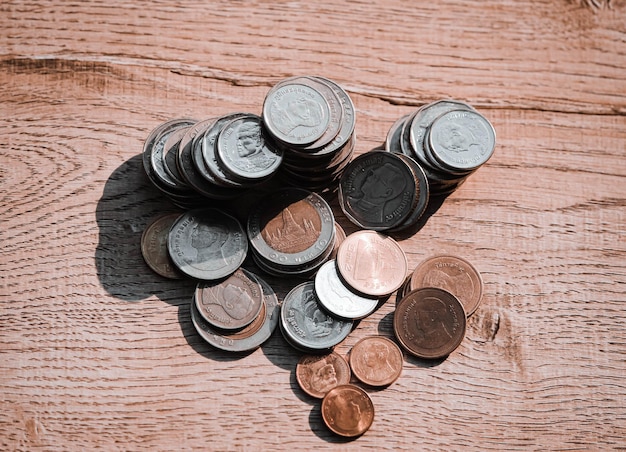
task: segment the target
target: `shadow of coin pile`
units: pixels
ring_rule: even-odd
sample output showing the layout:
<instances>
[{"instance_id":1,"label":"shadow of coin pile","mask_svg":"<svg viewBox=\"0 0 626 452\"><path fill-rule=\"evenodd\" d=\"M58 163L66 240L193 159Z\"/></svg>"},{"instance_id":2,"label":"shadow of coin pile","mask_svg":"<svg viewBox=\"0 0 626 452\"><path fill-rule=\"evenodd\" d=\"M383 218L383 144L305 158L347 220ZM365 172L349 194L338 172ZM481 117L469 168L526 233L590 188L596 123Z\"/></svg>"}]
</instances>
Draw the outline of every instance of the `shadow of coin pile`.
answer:
<instances>
[{"instance_id":1,"label":"shadow of coin pile","mask_svg":"<svg viewBox=\"0 0 626 452\"><path fill-rule=\"evenodd\" d=\"M356 111L348 93L333 81L313 75L285 79L271 88L264 99L261 116L240 112L203 120L174 119L157 126L146 138L141 158L143 171L153 186L183 212L162 214L146 227L141 237L141 252L148 267L166 279L192 281L196 288L189 302L192 325L203 340L218 350L248 354L265 343L278 326L286 343L304 355L298 365L297 382L306 393L321 400L320 413L328 429L343 438L357 438L371 427L375 409L365 388L386 387L396 381L402 369L404 351L420 359L443 359L461 343L465 333L465 319L479 304L474 300L465 305L458 300L471 290L477 292L481 277L466 279L473 267L463 260L445 256L413 271L411 279L404 250L389 234L412 230L422 221L432 196L450 194L492 154L495 136L489 122L469 106L452 100L430 104L399 120L390 130L383 150L372 150L354 159ZM396 342L380 335L362 339L351 351L349 364L332 350L350 334L356 322L370 315L397 291L401 296L392 320ZM328 199L334 197L346 218L361 230L347 236L336 220ZM280 297L267 280L294 281L295 286Z\"/></svg>"}]
</instances>

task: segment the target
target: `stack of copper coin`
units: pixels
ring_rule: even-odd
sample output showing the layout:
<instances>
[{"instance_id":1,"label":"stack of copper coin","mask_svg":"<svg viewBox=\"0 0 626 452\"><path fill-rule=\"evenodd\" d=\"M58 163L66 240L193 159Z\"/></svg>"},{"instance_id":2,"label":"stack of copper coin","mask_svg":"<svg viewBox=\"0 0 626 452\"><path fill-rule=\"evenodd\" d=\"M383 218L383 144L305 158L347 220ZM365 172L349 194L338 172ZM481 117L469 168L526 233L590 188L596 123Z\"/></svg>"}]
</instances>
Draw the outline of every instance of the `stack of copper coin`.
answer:
<instances>
[{"instance_id":1,"label":"stack of copper coin","mask_svg":"<svg viewBox=\"0 0 626 452\"><path fill-rule=\"evenodd\" d=\"M271 336L278 323L280 306L276 295L269 285L259 276L244 269L239 269L226 279L218 282L204 283L198 284L191 302L191 319L198 333L206 342L215 347L226 351L237 352L249 351L259 347Z\"/></svg>"},{"instance_id":2,"label":"stack of copper coin","mask_svg":"<svg viewBox=\"0 0 626 452\"><path fill-rule=\"evenodd\" d=\"M477 308L482 298L483 284L480 274L467 260L452 255L438 255L427 259L418 265L407 280L400 293L400 299L395 310L393 323L396 336L401 345L409 353L422 359L438 359L445 358L460 345L465 335L466 320Z\"/></svg>"},{"instance_id":3,"label":"stack of copper coin","mask_svg":"<svg viewBox=\"0 0 626 452\"><path fill-rule=\"evenodd\" d=\"M276 276L295 276L306 277L314 273L333 253L336 234L336 227L332 210L326 201L318 194L299 188L283 188L271 193L264 197L254 206L247 219L247 234L250 242L253 260L261 270Z\"/></svg>"},{"instance_id":4,"label":"stack of copper coin","mask_svg":"<svg viewBox=\"0 0 626 452\"><path fill-rule=\"evenodd\" d=\"M495 131L490 122L470 105L456 100L441 100L424 105L413 113L399 118L389 129L385 143L386 151L405 155L418 162L423 169L429 181L431 193L435 195L449 194L458 188L466 179L471 174L490 158L495 148Z\"/></svg>"},{"instance_id":5,"label":"stack of copper coin","mask_svg":"<svg viewBox=\"0 0 626 452\"><path fill-rule=\"evenodd\" d=\"M353 223L362 228L378 231L398 231L414 225L426 210L429 198L429 183L421 166L405 155L375 150L360 155L351 161L342 176L339 185L338 200L342 211Z\"/></svg>"},{"instance_id":6,"label":"stack of copper coin","mask_svg":"<svg viewBox=\"0 0 626 452\"><path fill-rule=\"evenodd\" d=\"M282 150L274 146L271 139L267 139L261 117L250 113L236 113L200 121L185 119L177 119L164 123L153 130L144 144L143 157L144 169L152 183L176 205L182 208L191 208L202 204L205 198L224 200L234 198L242 194L245 190L256 186L268 180L276 173L282 162Z\"/></svg>"},{"instance_id":7,"label":"stack of copper coin","mask_svg":"<svg viewBox=\"0 0 626 452\"><path fill-rule=\"evenodd\" d=\"M273 137L278 148L284 150L284 160L281 169L281 179L285 184L299 187L318 192L332 191L353 154L355 143L355 112L353 103L346 91L334 82L326 78L315 76L300 76L282 80L270 89L265 98L263 106L263 120L268 134Z\"/></svg>"}]
</instances>

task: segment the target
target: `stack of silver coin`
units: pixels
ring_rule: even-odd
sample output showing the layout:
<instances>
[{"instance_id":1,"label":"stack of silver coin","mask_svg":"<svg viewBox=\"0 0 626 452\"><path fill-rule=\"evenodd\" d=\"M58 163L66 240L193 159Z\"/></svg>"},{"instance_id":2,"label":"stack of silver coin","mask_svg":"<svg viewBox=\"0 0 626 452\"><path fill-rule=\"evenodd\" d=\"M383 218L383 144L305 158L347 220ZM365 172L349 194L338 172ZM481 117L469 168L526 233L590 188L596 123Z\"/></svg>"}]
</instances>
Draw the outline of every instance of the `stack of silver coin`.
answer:
<instances>
[{"instance_id":1,"label":"stack of silver coin","mask_svg":"<svg viewBox=\"0 0 626 452\"><path fill-rule=\"evenodd\" d=\"M343 171L350 161L355 145L355 111L353 103L346 91L334 82L326 78L315 76L299 76L282 80L270 89L265 98L262 115L267 132L274 138L277 147L284 151L284 160L280 171L281 179L285 184L319 192L331 191L335 189Z\"/></svg>"},{"instance_id":2,"label":"stack of silver coin","mask_svg":"<svg viewBox=\"0 0 626 452\"><path fill-rule=\"evenodd\" d=\"M415 225L426 209L429 198L429 182L423 169L415 160L403 154L375 150L359 155L350 163L340 179L338 197L340 207L348 219L361 228L377 231L398 231Z\"/></svg>"},{"instance_id":3,"label":"stack of silver coin","mask_svg":"<svg viewBox=\"0 0 626 452\"><path fill-rule=\"evenodd\" d=\"M144 145L143 154L144 169L150 181L176 205L182 208L192 208L205 204L207 198L215 200L233 199L246 191L267 181L276 173L282 162L282 150L274 146L271 139L267 139L266 133L260 116L249 113L235 113L200 121L189 119L175 119L160 125L151 132Z\"/></svg>"},{"instance_id":4,"label":"stack of silver coin","mask_svg":"<svg viewBox=\"0 0 626 452\"><path fill-rule=\"evenodd\" d=\"M269 274L277 276L291 276L306 277L314 273L332 254L337 234L332 209L320 195L300 188L282 188L263 197L250 212L247 222L247 233L254 261L259 268Z\"/></svg>"},{"instance_id":5,"label":"stack of silver coin","mask_svg":"<svg viewBox=\"0 0 626 452\"><path fill-rule=\"evenodd\" d=\"M441 100L424 105L411 114L403 116L392 125L388 132L385 143L386 151L405 155L418 162L423 169L428 179L432 195L445 195L453 192L476 170L492 156L495 146L495 130L489 121L472 107L466 103L454 100Z\"/></svg>"}]
</instances>

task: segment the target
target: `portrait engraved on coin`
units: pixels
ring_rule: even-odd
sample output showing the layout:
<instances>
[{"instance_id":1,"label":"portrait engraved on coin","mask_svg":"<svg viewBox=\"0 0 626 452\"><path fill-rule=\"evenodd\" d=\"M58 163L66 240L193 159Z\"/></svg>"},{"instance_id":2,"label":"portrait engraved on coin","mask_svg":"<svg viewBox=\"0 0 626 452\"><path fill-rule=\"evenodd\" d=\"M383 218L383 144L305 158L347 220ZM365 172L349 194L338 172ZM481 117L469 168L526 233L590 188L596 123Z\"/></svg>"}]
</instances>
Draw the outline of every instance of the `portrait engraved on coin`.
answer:
<instances>
[{"instance_id":1,"label":"portrait engraved on coin","mask_svg":"<svg viewBox=\"0 0 626 452\"><path fill-rule=\"evenodd\" d=\"M404 161L394 154L382 151L371 151L354 159L347 167L341 178L339 198L341 208L348 217L359 225L368 229L379 230L389 229L400 224L412 211L416 195L416 183L410 169Z\"/></svg>"},{"instance_id":2,"label":"portrait engraved on coin","mask_svg":"<svg viewBox=\"0 0 626 452\"><path fill-rule=\"evenodd\" d=\"M356 437L368 430L373 422L374 414L374 407L370 398L364 390L354 385L349 384L347 385L340 385L332 389L327 393L322 402L322 418L331 431L340 435L348 437Z\"/></svg>"},{"instance_id":3,"label":"portrait engraved on coin","mask_svg":"<svg viewBox=\"0 0 626 452\"><path fill-rule=\"evenodd\" d=\"M248 243L240 224L235 218L219 210L209 208L205 209L201 208L189 211L182 215L170 230L168 238L168 251L174 263L183 273L198 279L210 280L217 279L230 275L240 266L247 254Z\"/></svg>"},{"instance_id":4,"label":"portrait engraved on coin","mask_svg":"<svg viewBox=\"0 0 626 452\"><path fill-rule=\"evenodd\" d=\"M350 353L350 364L354 374L359 380L366 384L373 386L385 386L394 382L400 375L402 368L402 353L396 344L389 339L381 336L371 336L362 339L353 347Z\"/></svg>"},{"instance_id":5,"label":"portrait engraved on coin","mask_svg":"<svg viewBox=\"0 0 626 452\"><path fill-rule=\"evenodd\" d=\"M466 324L466 314L459 300L452 294L442 289L429 287L411 291L401 299L396 308L393 321L396 337L406 350L417 357L433 359L446 356L454 350L461 342L465 334Z\"/></svg>"},{"instance_id":6,"label":"portrait engraved on coin","mask_svg":"<svg viewBox=\"0 0 626 452\"><path fill-rule=\"evenodd\" d=\"M296 370L296 378L301 388L308 394L314 397L321 398L331 389L341 384L345 384L349 383L351 374L349 366L345 359L336 353L333 352L326 355L303 355L299 361Z\"/></svg>"},{"instance_id":7,"label":"portrait engraved on coin","mask_svg":"<svg viewBox=\"0 0 626 452\"><path fill-rule=\"evenodd\" d=\"M249 114L233 120L225 126L219 135L217 142L217 155L226 170L238 177L245 179L259 179L270 176L279 166L282 160L282 152L265 140L261 124L261 118L255 115Z\"/></svg>"},{"instance_id":8,"label":"portrait engraved on coin","mask_svg":"<svg viewBox=\"0 0 626 452\"><path fill-rule=\"evenodd\" d=\"M459 257L448 255L439 255L428 258L418 265L411 276L410 282L410 286L412 290L424 287L434 287L443 289L455 295L462 304L469 317L477 308L480 303L482 296L483 286L482 277L478 271L471 263L464 259Z\"/></svg>"},{"instance_id":9,"label":"portrait engraved on coin","mask_svg":"<svg viewBox=\"0 0 626 452\"><path fill-rule=\"evenodd\" d=\"M263 109L263 116L269 130L279 139L287 143L296 144L310 144L323 135L329 123L329 107L323 95L312 87L293 83L295 84L286 84L271 90L266 97Z\"/></svg>"}]
</instances>

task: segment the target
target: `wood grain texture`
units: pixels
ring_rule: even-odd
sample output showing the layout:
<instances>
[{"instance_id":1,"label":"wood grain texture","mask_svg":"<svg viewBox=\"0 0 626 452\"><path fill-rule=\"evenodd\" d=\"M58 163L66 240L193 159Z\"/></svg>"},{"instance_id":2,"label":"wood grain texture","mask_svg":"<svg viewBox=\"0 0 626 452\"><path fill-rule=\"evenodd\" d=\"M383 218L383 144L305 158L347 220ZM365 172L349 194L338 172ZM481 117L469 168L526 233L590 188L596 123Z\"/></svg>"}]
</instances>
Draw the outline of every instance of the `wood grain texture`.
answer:
<instances>
[{"instance_id":1,"label":"wood grain texture","mask_svg":"<svg viewBox=\"0 0 626 452\"><path fill-rule=\"evenodd\" d=\"M602 450L626 448L626 233L626 4L623 0L440 2L367 1L269 2L252 1L162 2L3 2L0 9L0 450L9 450L469 450ZM322 424L318 403L300 391L293 375L299 355L277 333L260 349L242 356L214 350L195 333L188 311L193 282L164 280L151 272L142 260L138 241L145 226L160 213L176 210L143 178L139 154L147 134L163 121L178 117L205 118L235 111L260 112L265 93L278 79L297 74L319 74L333 79L348 91L357 108L357 154L380 145L394 120L435 99L454 98L471 103L494 124L498 136L496 153L458 191L432 207L420 228L398 237L412 268L431 254L447 252L467 258L481 271L486 286L482 304L470 320L466 339L448 359L432 363L406 357L401 379L384 390L369 390L377 411L373 426L363 437L347 442L332 435ZM393 298L359 325L337 351L345 355L360 338L372 334L392 335ZM294 282L268 278L282 298ZM356 230L334 205L337 219L349 233Z\"/></svg>"}]
</instances>

